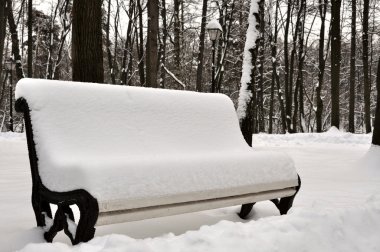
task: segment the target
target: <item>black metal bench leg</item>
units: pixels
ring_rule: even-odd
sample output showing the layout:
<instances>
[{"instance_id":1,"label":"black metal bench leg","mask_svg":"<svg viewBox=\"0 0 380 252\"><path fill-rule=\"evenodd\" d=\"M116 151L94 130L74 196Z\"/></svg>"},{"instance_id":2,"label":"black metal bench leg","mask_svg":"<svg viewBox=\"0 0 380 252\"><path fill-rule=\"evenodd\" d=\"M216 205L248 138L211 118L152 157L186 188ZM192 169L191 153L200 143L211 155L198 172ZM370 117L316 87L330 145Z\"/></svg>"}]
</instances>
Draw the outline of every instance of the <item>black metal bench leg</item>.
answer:
<instances>
[{"instance_id":1,"label":"black metal bench leg","mask_svg":"<svg viewBox=\"0 0 380 252\"><path fill-rule=\"evenodd\" d=\"M96 223L98 217L99 211L97 202L94 198L89 195L81 195L82 200L77 204L80 212L80 217L76 232L75 238L73 242L73 245L77 244L81 242L86 242L90 240L94 237L95 231L96 230L94 227Z\"/></svg>"},{"instance_id":2,"label":"black metal bench leg","mask_svg":"<svg viewBox=\"0 0 380 252\"><path fill-rule=\"evenodd\" d=\"M241 219L246 219L249 214L251 211L253 207L253 205L256 203L249 203L247 204L243 204L241 207L241 209L238 215Z\"/></svg>"},{"instance_id":3,"label":"black metal bench leg","mask_svg":"<svg viewBox=\"0 0 380 252\"><path fill-rule=\"evenodd\" d=\"M273 199L271 200L276 206L280 212L281 215L285 215L293 205L294 200L297 194L300 189L301 185L301 180L299 176L298 177L298 185L296 188L296 192L294 195L287 197L281 198L280 200L278 199Z\"/></svg>"},{"instance_id":4,"label":"black metal bench leg","mask_svg":"<svg viewBox=\"0 0 380 252\"><path fill-rule=\"evenodd\" d=\"M45 217L43 213L44 213L50 218L52 218L52 214L50 206L50 204L46 201L42 199L40 194L37 190L33 189L32 194L32 206L34 211L37 224L37 226L43 227L44 225L45 227Z\"/></svg>"}]
</instances>

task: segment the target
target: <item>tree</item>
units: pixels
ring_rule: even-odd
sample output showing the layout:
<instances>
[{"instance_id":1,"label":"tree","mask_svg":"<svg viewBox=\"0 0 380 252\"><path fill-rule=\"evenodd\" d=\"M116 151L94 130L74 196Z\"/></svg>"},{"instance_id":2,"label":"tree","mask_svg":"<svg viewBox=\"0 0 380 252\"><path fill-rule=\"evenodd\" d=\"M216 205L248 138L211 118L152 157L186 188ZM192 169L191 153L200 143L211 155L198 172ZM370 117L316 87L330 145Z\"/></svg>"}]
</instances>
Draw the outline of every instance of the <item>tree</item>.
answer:
<instances>
[{"instance_id":1,"label":"tree","mask_svg":"<svg viewBox=\"0 0 380 252\"><path fill-rule=\"evenodd\" d=\"M7 11L6 2L4 1L0 1L0 85L2 81L3 61L3 53L5 41L6 33L6 29Z\"/></svg>"},{"instance_id":2,"label":"tree","mask_svg":"<svg viewBox=\"0 0 380 252\"><path fill-rule=\"evenodd\" d=\"M377 102L375 118L374 129L373 133L372 144L380 146L380 59L379 57L377 72L376 86L377 88Z\"/></svg>"},{"instance_id":3,"label":"tree","mask_svg":"<svg viewBox=\"0 0 380 252\"><path fill-rule=\"evenodd\" d=\"M350 3L352 4L351 29L351 44L350 65L350 86L349 107L349 127L348 131L352 133L356 132L355 131L355 87L356 59L356 0L354 0Z\"/></svg>"},{"instance_id":4,"label":"tree","mask_svg":"<svg viewBox=\"0 0 380 252\"><path fill-rule=\"evenodd\" d=\"M317 132L322 132L322 120L323 106L323 102L321 97L321 93L324 81L325 63L324 53L325 35L325 23L326 15L328 0L319 0L319 12L321 20L321 23L319 39L319 51L318 62L319 60L318 67L318 85L316 88L316 100L317 104L316 111L316 116Z\"/></svg>"},{"instance_id":5,"label":"tree","mask_svg":"<svg viewBox=\"0 0 380 252\"><path fill-rule=\"evenodd\" d=\"M73 4L72 15L73 18L72 25L72 77L73 81L91 82L104 83L103 57L102 42L102 1L96 0L88 0L84 1L80 0L74 0Z\"/></svg>"},{"instance_id":6,"label":"tree","mask_svg":"<svg viewBox=\"0 0 380 252\"><path fill-rule=\"evenodd\" d=\"M158 56L158 45L157 38L158 40L159 19L159 15L158 0L149 0L147 4L148 14L148 28L147 33L146 56L146 86L155 88L159 86L157 84Z\"/></svg>"},{"instance_id":7,"label":"tree","mask_svg":"<svg viewBox=\"0 0 380 252\"><path fill-rule=\"evenodd\" d=\"M202 92L202 82L203 62L204 53L205 37L206 18L207 12L207 0L203 0L202 13L201 26L201 30L199 38L199 49L197 61L198 64L197 69L196 89L196 91L201 92Z\"/></svg>"},{"instance_id":8,"label":"tree","mask_svg":"<svg viewBox=\"0 0 380 252\"><path fill-rule=\"evenodd\" d=\"M27 65L28 73L28 77L31 78L33 77L33 35L32 30L33 32L33 0L28 0L28 24L27 22L28 30L28 63L27 61L28 67Z\"/></svg>"},{"instance_id":9,"label":"tree","mask_svg":"<svg viewBox=\"0 0 380 252\"><path fill-rule=\"evenodd\" d=\"M368 32L369 10L369 0L364 0L363 3L363 32L362 36L363 50L363 71L364 77L363 75L364 87L364 117L366 130L366 134L371 132L371 121L370 100L370 96L371 90L369 77L368 48Z\"/></svg>"},{"instance_id":10,"label":"tree","mask_svg":"<svg viewBox=\"0 0 380 252\"><path fill-rule=\"evenodd\" d=\"M340 122L340 115L339 106L340 101L339 97L340 91L339 92L340 84L340 77L341 55L341 32L340 28L341 24L340 20L340 16L341 0L331 0L331 38L332 36L331 45L331 126L336 126L339 130Z\"/></svg>"},{"instance_id":11,"label":"tree","mask_svg":"<svg viewBox=\"0 0 380 252\"><path fill-rule=\"evenodd\" d=\"M255 63L257 59L257 46L259 39L258 33L258 28L263 20L261 20L258 12L259 6L264 4L264 0L251 0L251 3L249 15L249 24L247 30L246 44L245 44L242 74L241 81L241 85L239 95L239 102L237 111L240 124L241 130L246 141L248 145L252 146L252 135L254 131L254 111L256 91L254 87L255 85ZM252 40L256 42L252 44Z\"/></svg>"}]
</instances>

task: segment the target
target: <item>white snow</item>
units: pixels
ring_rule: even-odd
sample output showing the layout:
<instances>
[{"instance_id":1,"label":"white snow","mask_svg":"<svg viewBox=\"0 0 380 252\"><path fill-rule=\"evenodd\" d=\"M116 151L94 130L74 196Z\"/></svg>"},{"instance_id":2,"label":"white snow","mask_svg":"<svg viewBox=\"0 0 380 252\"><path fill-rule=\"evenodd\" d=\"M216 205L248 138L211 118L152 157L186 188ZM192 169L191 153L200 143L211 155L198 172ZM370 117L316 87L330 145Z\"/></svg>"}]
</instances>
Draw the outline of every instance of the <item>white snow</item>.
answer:
<instances>
[{"instance_id":1,"label":"white snow","mask_svg":"<svg viewBox=\"0 0 380 252\"><path fill-rule=\"evenodd\" d=\"M65 191L84 188L98 200L100 211L110 211L216 198L287 188L297 185L297 175L292 161L287 154L270 151L252 151L242 137L232 101L225 95L109 85L24 79L16 86L16 97L25 97L31 110L36 148L39 160L39 174L44 185L52 191Z\"/></svg>"},{"instance_id":2,"label":"white snow","mask_svg":"<svg viewBox=\"0 0 380 252\"><path fill-rule=\"evenodd\" d=\"M259 35L259 33L256 28L257 23L255 18L254 13L258 13L258 4L259 0L251 0L250 6L250 10L248 20L248 25L245 44L243 60L242 71L241 84L239 94L237 113L238 117L240 121L245 117L246 113L247 105L252 95L251 90L248 90L248 85L251 81L251 73L253 68L252 61L252 56L250 50L256 47L256 40Z\"/></svg>"},{"instance_id":3,"label":"white snow","mask_svg":"<svg viewBox=\"0 0 380 252\"><path fill-rule=\"evenodd\" d=\"M211 29L217 29L221 31L222 31L222 28L218 20L214 19L210 21L206 26L206 30Z\"/></svg>"},{"instance_id":4,"label":"white snow","mask_svg":"<svg viewBox=\"0 0 380 252\"><path fill-rule=\"evenodd\" d=\"M322 134L253 135L254 150L286 151L294 160L302 179L302 187L289 214L285 216L279 216L277 209L269 201L255 204L250 220L242 221L236 216L239 206L134 222L98 227L95 239L87 243L72 247L68 239L63 234L59 234L53 245L43 242L41 229L35 227L34 214L30 203L31 183L25 136L21 134L0 134L0 224L0 237L1 251L12 251L39 252L52 251L56 252L67 251L155 251L159 252L176 251L253 251L303 251L380 251L380 200L378 196L380 192L380 147L370 146L371 136L343 133L334 129Z\"/></svg>"}]
</instances>

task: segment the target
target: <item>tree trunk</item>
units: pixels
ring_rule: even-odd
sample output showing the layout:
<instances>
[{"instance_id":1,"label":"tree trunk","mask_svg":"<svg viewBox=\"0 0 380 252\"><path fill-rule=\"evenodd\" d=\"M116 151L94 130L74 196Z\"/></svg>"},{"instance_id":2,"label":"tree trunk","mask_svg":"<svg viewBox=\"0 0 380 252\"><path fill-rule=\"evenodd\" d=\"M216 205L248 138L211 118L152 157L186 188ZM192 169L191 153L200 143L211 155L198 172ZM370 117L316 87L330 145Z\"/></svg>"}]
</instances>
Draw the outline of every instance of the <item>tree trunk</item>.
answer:
<instances>
[{"instance_id":1,"label":"tree trunk","mask_svg":"<svg viewBox=\"0 0 380 252\"><path fill-rule=\"evenodd\" d=\"M175 74L178 75L178 72L180 68L180 25L179 14L180 4L180 0L174 0L174 61L176 68Z\"/></svg>"},{"instance_id":2,"label":"tree trunk","mask_svg":"<svg viewBox=\"0 0 380 252\"><path fill-rule=\"evenodd\" d=\"M115 75L113 63L113 57L111 52L110 29L110 23L111 5L111 0L108 0L107 20L106 27L106 47L108 62L109 68L112 84L116 84Z\"/></svg>"},{"instance_id":3,"label":"tree trunk","mask_svg":"<svg viewBox=\"0 0 380 252\"><path fill-rule=\"evenodd\" d=\"M374 129L373 133L372 144L380 146L380 57L378 62L377 77L376 81L377 93L377 102L375 118Z\"/></svg>"},{"instance_id":4,"label":"tree trunk","mask_svg":"<svg viewBox=\"0 0 380 252\"><path fill-rule=\"evenodd\" d=\"M256 17L252 20L251 18L248 19L254 22L249 22L246 41L245 52L243 62L242 81L239 96L239 103L237 111L240 123L241 130L244 138L249 146L252 146L252 135L254 131L254 117L255 91L254 85L255 83L255 63L257 59L257 43L259 42L259 38L257 38L254 44L250 41L252 34L258 33L256 26L260 25L260 14L255 12L257 3L260 5L264 5L264 0L251 0L251 4L250 11L249 15Z\"/></svg>"},{"instance_id":5,"label":"tree trunk","mask_svg":"<svg viewBox=\"0 0 380 252\"><path fill-rule=\"evenodd\" d=\"M284 57L285 71L284 76L285 82L285 94L286 112L287 130L291 132L291 123L292 103L292 95L290 90L289 89L289 85L291 85L291 83L289 83L289 53L288 42L289 28L291 19L292 5L292 0L288 0L287 9L287 16L285 25L284 40Z\"/></svg>"},{"instance_id":6,"label":"tree trunk","mask_svg":"<svg viewBox=\"0 0 380 252\"><path fill-rule=\"evenodd\" d=\"M258 78L257 99L257 104L258 126L258 132L264 132L265 128L264 115L264 98L263 94L264 78L264 53L265 45L264 41L265 35L265 31L264 10L264 4L261 4L260 7L261 9L259 10L260 16L260 38L258 48L258 65L259 63L258 72Z\"/></svg>"},{"instance_id":7,"label":"tree trunk","mask_svg":"<svg viewBox=\"0 0 380 252\"><path fill-rule=\"evenodd\" d=\"M316 125L317 131L318 133L322 132L322 120L323 106L323 102L321 96L321 91L324 83L325 61L324 57L325 29L325 23L326 15L328 0L324 0L322 4L322 0L319 0L319 10L321 21L320 33L319 40L319 55L318 59L319 63L318 68L318 85L316 88L316 100L317 104L316 109Z\"/></svg>"},{"instance_id":8,"label":"tree trunk","mask_svg":"<svg viewBox=\"0 0 380 252\"><path fill-rule=\"evenodd\" d=\"M157 75L158 65L157 67L158 59L158 35L159 23L158 25L159 19L159 15L158 0L149 0L147 4L148 20L147 38L146 51L146 86L151 87L158 88L157 81Z\"/></svg>"},{"instance_id":9,"label":"tree trunk","mask_svg":"<svg viewBox=\"0 0 380 252\"><path fill-rule=\"evenodd\" d=\"M144 48L143 29L143 20L142 15L143 11L140 0L137 0L138 13L139 21L139 28L138 32L139 37L137 45L138 45L138 55L139 61L138 65L140 78L140 84L141 86L145 86L145 73L144 69L145 65L144 60Z\"/></svg>"},{"instance_id":10,"label":"tree trunk","mask_svg":"<svg viewBox=\"0 0 380 252\"><path fill-rule=\"evenodd\" d=\"M164 0L162 0L161 5L162 3L161 9L162 29L162 39L160 52L160 86L161 88L165 88L166 71L165 72L166 56L166 48L168 33L167 29L166 10L166 1Z\"/></svg>"},{"instance_id":11,"label":"tree trunk","mask_svg":"<svg viewBox=\"0 0 380 252\"><path fill-rule=\"evenodd\" d=\"M341 55L341 47L340 14L341 0L332 0L331 9L331 35L332 39L331 42L331 126L334 126L339 129L340 123L339 99L340 89L339 91L340 83L340 77Z\"/></svg>"},{"instance_id":12,"label":"tree trunk","mask_svg":"<svg viewBox=\"0 0 380 252\"><path fill-rule=\"evenodd\" d=\"M369 10L369 0L364 0L363 5L363 32L362 36L363 50L363 71L364 77L363 75L364 85L364 114L366 133L370 133L372 129L371 128L371 118L370 101L371 87L369 79L369 67L368 58L369 52L368 54L369 49L368 44L368 32Z\"/></svg>"},{"instance_id":13,"label":"tree trunk","mask_svg":"<svg viewBox=\"0 0 380 252\"><path fill-rule=\"evenodd\" d=\"M134 1L131 1L129 7L127 15L129 20L128 19L127 33L124 47L123 54L120 79L122 80L120 82L123 86L123 84L128 85L128 71L129 69L127 65L127 60L128 56L132 57L133 52L132 41L132 37L133 31L132 26L134 22L134 12L135 6Z\"/></svg>"},{"instance_id":14,"label":"tree trunk","mask_svg":"<svg viewBox=\"0 0 380 252\"><path fill-rule=\"evenodd\" d=\"M201 92L202 92L202 86L203 60L204 56L205 38L206 16L207 14L207 0L203 0L202 13L201 30L199 40L199 49L197 63L198 61L197 72L196 87L196 91Z\"/></svg>"},{"instance_id":15,"label":"tree trunk","mask_svg":"<svg viewBox=\"0 0 380 252\"><path fill-rule=\"evenodd\" d=\"M28 75L29 78L33 78L33 33L32 35L33 27L33 0L28 0L28 44L28 59L27 63Z\"/></svg>"},{"instance_id":16,"label":"tree trunk","mask_svg":"<svg viewBox=\"0 0 380 252\"><path fill-rule=\"evenodd\" d=\"M16 26L13 14L12 2L11 0L7 0L7 5L8 11L7 9L8 18L9 30L11 34L12 46L12 50L13 60L15 61L16 65L16 71L17 79L19 79L24 78L24 74L22 66L22 61L20 53L19 44L19 42L17 30L17 26Z\"/></svg>"},{"instance_id":17,"label":"tree trunk","mask_svg":"<svg viewBox=\"0 0 380 252\"><path fill-rule=\"evenodd\" d=\"M73 19L72 24L72 77L73 81L103 83L104 81L103 56L102 43L102 2L98 0L88 0L84 1L80 0L74 0L72 12Z\"/></svg>"},{"instance_id":18,"label":"tree trunk","mask_svg":"<svg viewBox=\"0 0 380 252\"><path fill-rule=\"evenodd\" d=\"M4 56L3 52L5 43L6 31L6 30L7 10L5 1L0 1L0 86L2 81L3 64L3 60Z\"/></svg>"},{"instance_id":19,"label":"tree trunk","mask_svg":"<svg viewBox=\"0 0 380 252\"><path fill-rule=\"evenodd\" d=\"M351 1L352 6L351 21L351 44L350 65L350 86L349 107L349 127L348 131L352 133L356 132L355 131L355 83L356 61L356 0L352 0L354 1Z\"/></svg>"}]
</instances>

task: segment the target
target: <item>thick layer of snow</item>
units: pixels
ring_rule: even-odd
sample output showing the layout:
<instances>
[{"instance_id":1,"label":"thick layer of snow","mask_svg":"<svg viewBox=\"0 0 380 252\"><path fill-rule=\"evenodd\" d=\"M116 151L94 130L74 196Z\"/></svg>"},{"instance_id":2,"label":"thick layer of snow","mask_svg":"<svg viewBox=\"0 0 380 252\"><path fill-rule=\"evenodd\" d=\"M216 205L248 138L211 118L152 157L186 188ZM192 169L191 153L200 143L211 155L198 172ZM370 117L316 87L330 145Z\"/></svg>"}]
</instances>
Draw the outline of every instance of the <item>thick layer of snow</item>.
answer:
<instances>
[{"instance_id":1,"label":"thick layer of snow","mask_svg":"<svg viewBox=\"0 0 380 252\"><path fill-rule=\"evenodd\" d=\"M217 21L219 20L214 19L210 21L206 26L206 30L211 29L217 29L221 31L222 31L222 28L219 22Z\"/></svg>"},{"instance_id":2,"label":"thick layer of snow","mask_svg":"<svg viewBox=\"0 0 380 252\"><path fill-rule=\"evenodd\" d=\"M297 185L297 175L292 161L286 154L251 150L242 137L232 101L225 95L108 85L28 79L23 79L16 86L16 98L22 97L26 99L30 108L37 154L39 159L39 172L44 185L54 191L65 191L83 188L99 200L101 211L107 211L158 205L217 198L284 188Z\"/></svg>"},{"instance_id":3,"label":"thick layer of snow","mask_svg":"<svg viewBox=\"0 0 380 252\"><path fill-rule=\"evenodd\" d=\"M30 201L31 183L25 138L23 135L0 134L0 216L0 251L15 251L26 247L22 251L54 252L65 251L185 251L253 251L294 251L361 251L376 252L380 250L380 225L379 198L375 196L380 194L380 148L374 146L370 147L370 136L366 135L336 134L329 133L311 134L303 138L297 134L283 136L253 135L254 150L279 150L287 152L294 160L302 179L302 188L295 200L294 206L288 215L280 217L276 208L269 202L255 204L250 220L242 221L236 216L239 206L234 207L127 223L98 227L95 239L87 243L72 248L68 239L61 233L52 245L43 241L41 229L35 227L35 220ZM342 135L341 139L336 137Z\"/></svg>"},{"instance_id":4,"label":"thick layer of snow","mask_svg":"<svg viewBox=\"0 0 380 252\"><path fill-rule=\"evenodd\" d=\"M237 112L239 120L241 120L245 117L246 113L247 105L252 96L251 90L248 90L248 85L251 81L251 74L253 69L252 60L252 55L251 50L255 48L257 38L259 34L258 30L256 29L257 23L254 13L258 13L259 8L258 5L259 0L250 0L250 10L248 20L249 25L247 29L243 61L242 70L241 85L239 93L239 96Z\"/></svg>"}]
</instances>

